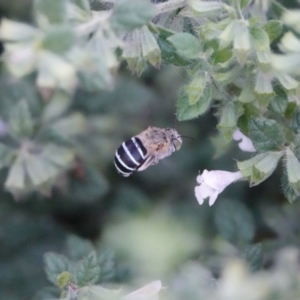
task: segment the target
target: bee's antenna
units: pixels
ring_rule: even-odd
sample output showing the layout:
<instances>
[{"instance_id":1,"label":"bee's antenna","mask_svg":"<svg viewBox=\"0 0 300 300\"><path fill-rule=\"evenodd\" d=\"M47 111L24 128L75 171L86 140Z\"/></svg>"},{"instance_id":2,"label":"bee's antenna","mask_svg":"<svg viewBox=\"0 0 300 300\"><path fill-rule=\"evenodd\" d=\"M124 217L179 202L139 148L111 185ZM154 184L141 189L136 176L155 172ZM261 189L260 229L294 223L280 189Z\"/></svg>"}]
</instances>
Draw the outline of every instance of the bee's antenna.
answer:
<instances>
[{"instance_id":1,"label":"bee's antenna","mask_svg":"<svg viewBox=\"0 0 300 300\"><path fill-rule=\"evenodd\" d=\"M193 140L197 140L195 138L183 135L180 135L180 137L188 138Z\"/></svg>"},{"instance_id":2,"label":"bee's antenna","mask_svg":"<svg viewBox=\"0 0 300 300\"><path fill-rule=\"evenodd\" d=\"M174 130L175 128L176 118L176 114L174 114L173 127Z\"/></svg>"}]
</instances>

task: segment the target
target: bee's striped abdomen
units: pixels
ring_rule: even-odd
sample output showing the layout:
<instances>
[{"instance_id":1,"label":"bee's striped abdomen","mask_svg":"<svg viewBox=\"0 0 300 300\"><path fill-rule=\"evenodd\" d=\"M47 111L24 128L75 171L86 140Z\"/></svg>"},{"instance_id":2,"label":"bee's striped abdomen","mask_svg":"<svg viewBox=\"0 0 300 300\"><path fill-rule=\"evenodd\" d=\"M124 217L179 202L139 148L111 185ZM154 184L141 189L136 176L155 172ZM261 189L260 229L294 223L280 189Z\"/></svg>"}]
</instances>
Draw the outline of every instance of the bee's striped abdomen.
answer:
<instances>
[{"instance_id":1,"label":"bee's striped abdomen","mask_svg":"<svg viewBox=\"0 0 300 300\"><path fill-rule=\"evenodd\" d=\"M138 167L145 161L147 151L138 137L134 137L122 143L122 144L117 150L115 154L115 166L118 172L125 177L130 175L139 168Z\"/></svg>"}]
</instances>

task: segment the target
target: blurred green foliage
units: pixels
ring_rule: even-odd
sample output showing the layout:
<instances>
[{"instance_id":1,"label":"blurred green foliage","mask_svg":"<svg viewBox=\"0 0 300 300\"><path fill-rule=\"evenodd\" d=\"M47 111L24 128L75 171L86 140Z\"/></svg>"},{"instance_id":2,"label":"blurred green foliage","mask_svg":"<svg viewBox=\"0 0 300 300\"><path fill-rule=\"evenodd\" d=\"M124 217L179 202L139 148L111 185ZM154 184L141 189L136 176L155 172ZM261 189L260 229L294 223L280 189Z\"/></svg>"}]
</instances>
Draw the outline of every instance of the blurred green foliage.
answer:
<instances>
[{"instance_id":1,"label":"blurred green foliage","mask_svg":"<svg viewBox=\"0 0 300 300\"><path fill-rule=\"evenodd\" d=\"M119 2L111 20L108 12L112 5L103 1L89 0L55 1L51 0L25 1L16 0L0 2L0 17L4 18L1 36L6 48L0 67L0 234L0 299L56 299L78 294L78 299L112 299L146 299L160 291L156 279L167 289L160 292L163 299L298 299L300 294L298 252L290 248L278 253L283 248L300 246L299 201L289 205L284 197L293 203L299 196L297 169L293 171L293 161L299 157L298 87L299 73L296 66L300 64L299 56L286 56L288 71L293 76L276 73L272 81L269 76L269 49L279 49L280 37L292 28L298 24L282 17L283 7L274 0L262 22L257 22L263 13L246 1L229 1L226 14L241 9L250 10L251 44L230 35L230 27L248 31L241 20L217 22L221 14L209 11L202 22L203 10L220 9L220 2L207 5L200 1L190 1L188 10L179 6L170 12L156 15L154 7L147 1ZM184 139L182 149L157 165L125 179L117 174L113 164L115 149L126 139L137 134L149 126L172 127L175 113L179 120L197 119L187 122L175 122L176 130L196 140ZM250 136L263 158L276 156L276 162L255 161L245 172L255 186L250 189L247 181L236 183L222 193L213 207L198 204L194 194L197 174L205 169L235 170L237 161L244 162L252 156L239 150L230 137L237 127ZM289 35L281 43L283 53L290 45L297 48L295 40ZM124 295L151 283L137 295ZM277 165L284 152L284 172ZM223 32L221 45L216 40L216 35ZM296 4L280 1L282 5L292 7ZM27 22L28 27L13 22ZM292 149L284 150L287 142ZM125 292L117 294L121 286Z\"/></svg>"}]
</instances>

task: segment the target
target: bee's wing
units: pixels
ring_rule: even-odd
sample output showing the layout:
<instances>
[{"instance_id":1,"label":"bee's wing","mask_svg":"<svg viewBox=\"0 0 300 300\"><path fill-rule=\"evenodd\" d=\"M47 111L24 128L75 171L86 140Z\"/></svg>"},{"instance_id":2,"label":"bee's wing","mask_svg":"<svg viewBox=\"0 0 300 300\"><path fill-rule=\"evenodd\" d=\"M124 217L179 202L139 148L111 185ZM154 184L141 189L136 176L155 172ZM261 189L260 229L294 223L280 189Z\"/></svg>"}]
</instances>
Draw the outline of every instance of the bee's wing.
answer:
<instances>
[{"instance_id":1,"label":"bee's wing","mask_svg":"<svg viewBox=\"0 0 300 300\"><path fill-rule=\"evenodd\" d=\"M150 165L155 164L154 161L155 161L155 157L151 155L149 156L145 159L145 160L137 169L137 171L142 171L148 168Z\"/></svg>"}]
</instances>

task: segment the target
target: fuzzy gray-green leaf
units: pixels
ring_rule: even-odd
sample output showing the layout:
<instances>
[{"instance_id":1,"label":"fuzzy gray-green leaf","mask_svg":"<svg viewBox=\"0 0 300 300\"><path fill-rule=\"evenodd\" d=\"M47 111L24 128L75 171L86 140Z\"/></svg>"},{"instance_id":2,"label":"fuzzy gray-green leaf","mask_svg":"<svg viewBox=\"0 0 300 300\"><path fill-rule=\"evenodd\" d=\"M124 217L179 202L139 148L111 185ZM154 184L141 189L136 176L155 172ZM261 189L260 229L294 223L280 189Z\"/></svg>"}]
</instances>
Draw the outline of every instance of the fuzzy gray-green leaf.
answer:
<instances>
[{"instance_id":1,"label":"fuzzy gray-green leaf","mask_svg":"<svg viewBox=\"0 0 300 300\"><path fill-rule=\"evenodd\" d=\"M143 0L121 0L117 1L113 9L111 19L113 25L116 29L123 30L132 30L136 28L140 27L144 25L148 22L154 17L156 13L155 8L153 4L147 1Z\"/></svg>"},{"instance_id":2,"label":"fuzzy gray-green leaf","mask_svg":"<svg viewBox=\"0 0 300 300\"><path fill-rule=\"evenodd\" d=\"M76 273L76 283L81 286L84 286L90 284L96 283L99 278L100 272L100 267L98 262L97 257L95 252L92 252L81 260L78 264L76 268L75 275Z\"/></svg>"},{"instance_id":3,"label":"fuzzy gray-green leaf","mask_svg":"<svg viewBox=\"0 0 300 300\"><path fill-rule=\"evenodd\" d=\"M249 125L249 136L255 148L261 151L281 150L283 145L285 141L284 133L282 127L275 120L267 119L263 117L255 117L250 120Z\"/></svg>"},{"instance_id":4,"label":"fuzzy gray-green leaf","mask_svg":"<svg viewBox=\"0 0 300 300\"><path fill-rule=\"evenodd\" d=\"M247 262L249 266L252 271L257 271L261 269L263 260L263 253L262 244L253 244L255 245L250 245L245 249L243 254L242 256Z\"/></svg>"},{"instance_id":5,"label":"fuzzy gray-green leaf","mask_svg":"<svg viewBox=\"0 0 300 300\"><path fill-rule=\"evenodd\" d=\"M295 155L291 150L291 149L287 147L286 150L286 173L287 171L289 185L293 188L296 194L300 194L300 163L296 156Z\"/></svg>"},{"instance_id":6,"label":"fuzzy gray-green leaf","mask_svg":"<svg viewBox=\"0 0 300 300\"><path fill-rule=\"evenodd\" d=\"M179 55L180 55L188 59L195 59L199 57L200 49L201 51L201 46L199 40L194 36L188 33L185 33L181 32L183 33L178 33L173 35L166 39L175 47L175 48Z\"/></svg>"},{"instance_id":7,"label":"fuzzy gray-green leaf","mask_svg":"<svg viewBox=\"0 0 300 300\"><path fill-rule=\"evenodd\" d=\"M22 99L13 107L10 113L9 122L9 128L12 135L17 138L23 138L30 137L33 132L33 122L29 108L28 103L23 99Z\"/></svg>"},{"instance_id":8,"label":"fuzzy gray-green leaf","mask_svg":"<svg viewBox=\"0 0 300 300\"><path fill-rule=\"evenodd\" d=\"M54 284L56 285L58 284L57 280L59 275L63 272L66 271L70 271L70 264L68 258L63 255L51 252L49 252L44 255L45 271L49 280Z\"/></svg>"},{"instance_id":9,"label":"fuzzy gray-green leaf","mask_svg":"<svg viewBox=\"0 0 300 300\"><path fill-rule=\"evenodd\" d=\"M182 89L179 96L177 104L177 117L180 121L193 119L206 112L208 109L210 105L212 99L211 94L212 93L210 85L206 85L206 87L203 92L199 100L194 104L190 105L189 97L185 89Z\"/></svg>"},{"instance_id":10,"label":"fuzzy gray-green leaf","mask_svg":"<svg viewBox=\"0 0 300 300\"><path fill-rule=\"evenodd\" d=\"M66 21L67 13L67 1L65 0L36 0L35 3L35 9L37 16L37 18L41 20L45 17L48 19L49 23L54 24L59 23L63 23Z\"/></svg>"},{"instance_id":11,"label":"fuzzy gray-green leaf","mask_svg":"<svg viewBox=\"0 0 300 300\"><path fill-rule=\"evenodd\" d=\"M71 47L75 44L75 40L76 38L74 30L70 27L64 26L58 26L53 28L46 33L42 43L43 48L57 53L63 53L71 49Z\"/></svg>"},{"instance_id":12,"label":"fuzzy gray-green leaf","mask_svg":"<svg viewBox=\"0 0 300 300\"><path fill-rule=\"evenodd\" d=\"M271 42L278 38L281 35L283 27L282 22L283 21L275 20L270 20L263 25L263 29L265 30L268 35Z\"/></svg>"}]
</instances>

